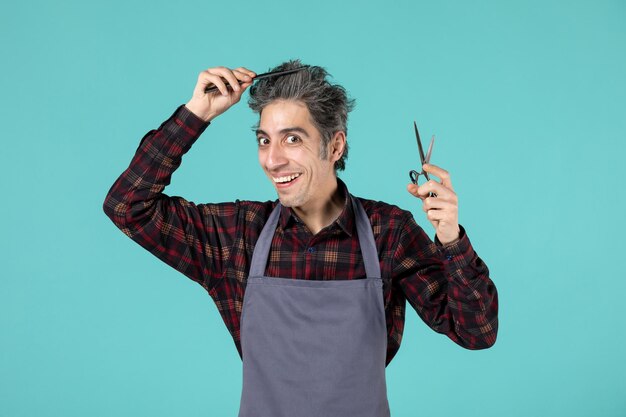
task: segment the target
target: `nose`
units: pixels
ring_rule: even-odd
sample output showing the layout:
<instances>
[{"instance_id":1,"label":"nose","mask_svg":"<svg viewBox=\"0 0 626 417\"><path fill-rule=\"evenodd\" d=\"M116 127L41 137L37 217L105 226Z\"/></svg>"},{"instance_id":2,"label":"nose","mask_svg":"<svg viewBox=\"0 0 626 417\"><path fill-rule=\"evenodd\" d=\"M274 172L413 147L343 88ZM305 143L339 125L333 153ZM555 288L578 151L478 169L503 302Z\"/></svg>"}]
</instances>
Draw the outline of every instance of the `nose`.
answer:
<instances>
[{"instance_id":1,"label":"nose","mask_svg":"<svg viewBox=\"0 0 626 417\"><path fill-rule=\"evenodd\" d=\"M282 148L279 143L273 142L266 150L266 157L265 164L268 170L272 171L288 163L288 161Z\"/></svg>"}]
</instances>

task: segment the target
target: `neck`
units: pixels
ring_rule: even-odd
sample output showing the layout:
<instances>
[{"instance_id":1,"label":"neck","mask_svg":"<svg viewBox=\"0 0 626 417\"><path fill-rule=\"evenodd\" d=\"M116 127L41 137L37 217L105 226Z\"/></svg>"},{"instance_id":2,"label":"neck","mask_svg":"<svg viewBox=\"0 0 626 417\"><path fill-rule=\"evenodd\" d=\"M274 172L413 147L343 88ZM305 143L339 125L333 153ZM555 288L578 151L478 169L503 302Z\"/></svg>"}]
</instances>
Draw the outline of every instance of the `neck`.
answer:
<instances>
[{"instance_id":1,"label":"neck","mask_svg":"<svg viewBox=\"0 0 626 417\"><path fill-rule=\"evenodd\" d=\"M338 218L342 211L345 204L345 198L338 186L336 178L334 184L329 193L325 196L315 201L311 201L306 207L293 207L294 211L312 233L316 234L321 230L334 222Z\"/></svg>"}]
</instances>

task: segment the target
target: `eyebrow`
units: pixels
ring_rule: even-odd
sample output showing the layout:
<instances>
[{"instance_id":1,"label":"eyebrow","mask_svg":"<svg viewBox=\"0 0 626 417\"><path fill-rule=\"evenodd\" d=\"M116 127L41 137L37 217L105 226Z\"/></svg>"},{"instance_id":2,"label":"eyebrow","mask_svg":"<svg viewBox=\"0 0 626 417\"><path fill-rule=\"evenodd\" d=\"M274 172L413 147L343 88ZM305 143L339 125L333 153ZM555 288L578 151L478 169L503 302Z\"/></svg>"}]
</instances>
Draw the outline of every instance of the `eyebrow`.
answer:
<instances>
[{"instance_id":1,"label":"eyebrow","mask_svg":"<svg viewBox=\"0 0 626 417\"><path fill-rule=\"evenodd\" d=\"M300 127L290 127L279 130L279 133L282 134L289 132L297 132L301 133L306 136L309 137L309 136L308 132L304 129ZM256 135L262 134L266 136L270 136L266 132L260 129L256 129Z\"/></svg>"}]
</instances>

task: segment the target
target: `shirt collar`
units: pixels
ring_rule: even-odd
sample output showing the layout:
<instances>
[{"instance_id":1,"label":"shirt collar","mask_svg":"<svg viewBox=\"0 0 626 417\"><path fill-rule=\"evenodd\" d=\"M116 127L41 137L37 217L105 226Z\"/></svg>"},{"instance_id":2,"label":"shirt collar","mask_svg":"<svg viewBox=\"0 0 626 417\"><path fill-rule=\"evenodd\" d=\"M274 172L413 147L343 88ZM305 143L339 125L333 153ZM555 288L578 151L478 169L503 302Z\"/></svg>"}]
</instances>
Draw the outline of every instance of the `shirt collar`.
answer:
<instances>
[{"instance_id":1,"label":"shirt collar","mask_svg":"<svg viewBox=\"0 0 626 417\"><path fill-rule=\"evenodd\" d=\"M338 187L344 197L344 206L339 216L333 223L333 228L335 224L349 236L353 235L355 226L354 215L354 211L349 196L350 196L346 184L341 179L337 177L337 181ZM285 230L297 223L302 223L302 222L293 210L289 207L281 206L281 210L279 222L282 229Z\"/></svg>"}]
</instances>

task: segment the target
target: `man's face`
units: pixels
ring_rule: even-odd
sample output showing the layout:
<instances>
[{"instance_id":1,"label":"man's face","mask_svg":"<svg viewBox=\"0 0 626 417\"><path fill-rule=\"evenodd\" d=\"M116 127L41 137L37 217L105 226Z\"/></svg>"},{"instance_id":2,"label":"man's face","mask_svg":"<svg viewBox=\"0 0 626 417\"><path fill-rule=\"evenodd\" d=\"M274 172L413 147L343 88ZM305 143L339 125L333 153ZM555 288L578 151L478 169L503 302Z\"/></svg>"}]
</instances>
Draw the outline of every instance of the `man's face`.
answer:
<instances>
[{"instance_id":1,"label":"man's face","mask_svg":"<svg viewBox=\"0 0 626 417\"><path fill-rule=\"evenodd\" d=\"M329 149L327 160L320 159L321 135L312 123L308 109L304 103L290 100L277 100L263 108L257 133L259 162L276 189L280 201L284 206L305 209L310 208L311 201L321 203L320 199L328 199L337 183L334 171L334 161L338 159L337 153Z\"/></svg>"}]
</instances>

